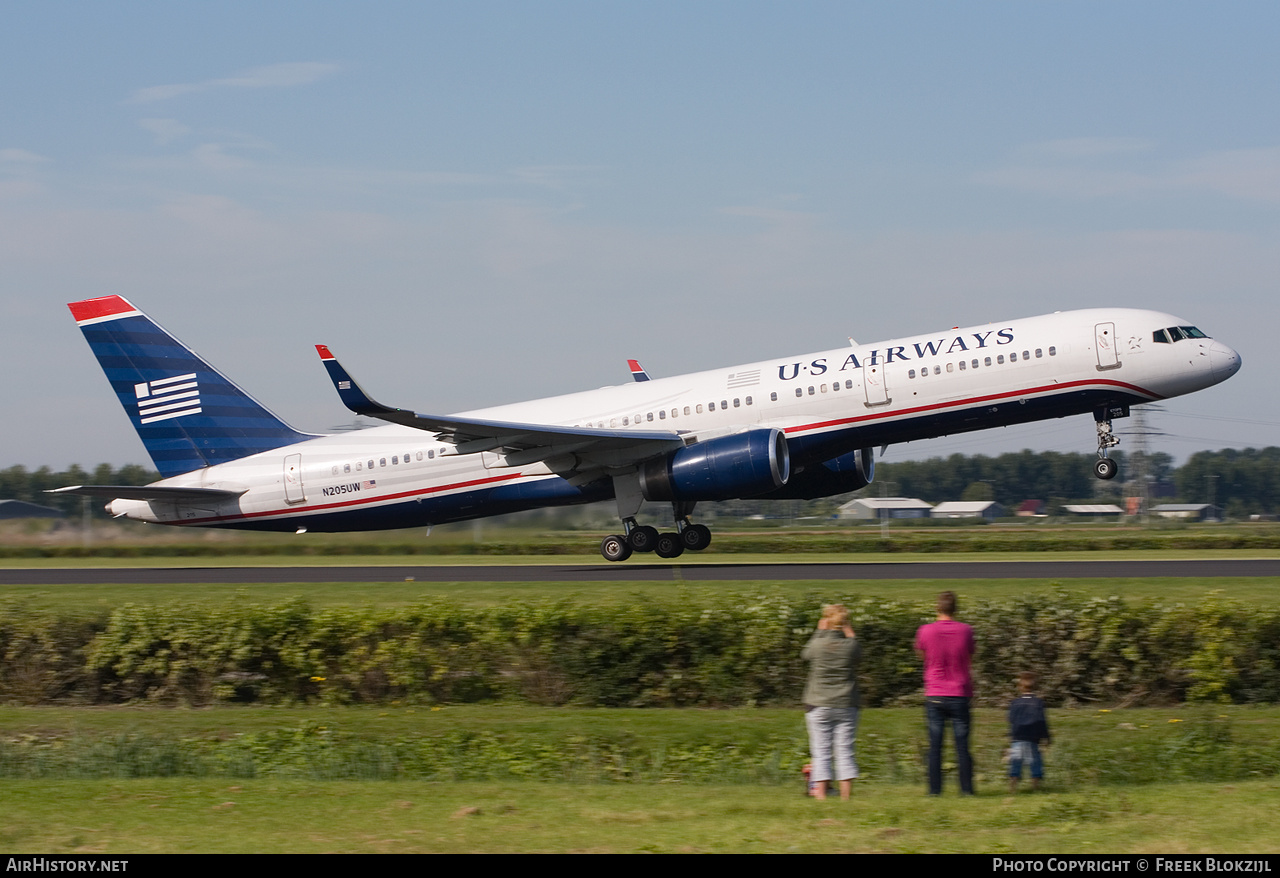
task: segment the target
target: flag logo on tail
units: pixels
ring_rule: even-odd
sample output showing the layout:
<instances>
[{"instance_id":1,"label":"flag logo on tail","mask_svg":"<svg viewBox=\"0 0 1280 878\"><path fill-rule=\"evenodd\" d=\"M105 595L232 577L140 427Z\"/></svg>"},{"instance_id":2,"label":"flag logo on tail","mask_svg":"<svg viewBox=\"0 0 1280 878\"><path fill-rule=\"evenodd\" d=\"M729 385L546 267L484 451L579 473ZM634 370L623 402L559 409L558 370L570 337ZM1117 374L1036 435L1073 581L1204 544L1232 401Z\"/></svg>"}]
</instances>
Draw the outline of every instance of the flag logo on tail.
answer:
<instances>
[{"instance_id":1,"label":"flag logo on tail","mask_svg":"<svg viewBox=\"0 0 1280 878\"><path fill-rule=\"evenodd\" d=\"M138 411L142 425L202 412L195 372L181 375L134 384L138 403Z\"/></svg>"}]
</instances>

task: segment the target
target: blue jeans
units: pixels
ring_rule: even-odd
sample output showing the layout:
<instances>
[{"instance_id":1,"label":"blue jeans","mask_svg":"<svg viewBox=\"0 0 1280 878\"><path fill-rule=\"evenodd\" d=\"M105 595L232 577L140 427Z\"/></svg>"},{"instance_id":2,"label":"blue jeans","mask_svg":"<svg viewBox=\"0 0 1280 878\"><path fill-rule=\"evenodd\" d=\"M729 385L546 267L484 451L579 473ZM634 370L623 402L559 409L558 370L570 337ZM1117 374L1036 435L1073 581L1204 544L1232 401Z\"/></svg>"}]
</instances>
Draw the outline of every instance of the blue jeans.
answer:
<instances>
[{"instance_id":1,"label":"blue jeans","mask_svg":"<svg viewBox=\"0 0 1280 878\"><path fill-rule=\"evenodd\" d=\"M858 722L859 708L846 708L813 707L804 713L809 736L811 759L810 783L824 782L833 779L831 763L833 751L835 756L835 780L851 780L859 777L855 756L855 741Z\"/></svg>"},{"instance_id":2,"label":"blue jeans","mask_svg":"<svg viewBox=\"0 0 1280 878\"><path fill-rule=\"evenodd\" d=\"M929 793L933 795L941 794L942 787L942 754L945 724L950 721L955 742L957 771L961 794L973 794L972 776L973 769L969 746L970 722L970 706L968 697L926 696L925 703L929 745L927 772Z\"/></svg>"},{"instance_id":3,"label":"blue jeans","mask_svg":"<svg viewBox=\"0 0 1280 878\"><path fill-rule=\"evenodd\" d=\"M1009 769L1008 773L1010 778L1021 779L1023 762L1029 763L1030 776L1034 779L1043 779L1043 767L1041 755L1037 742L1023 741L1013 741L1010 750Z\"/></svg>"}]
</instances>

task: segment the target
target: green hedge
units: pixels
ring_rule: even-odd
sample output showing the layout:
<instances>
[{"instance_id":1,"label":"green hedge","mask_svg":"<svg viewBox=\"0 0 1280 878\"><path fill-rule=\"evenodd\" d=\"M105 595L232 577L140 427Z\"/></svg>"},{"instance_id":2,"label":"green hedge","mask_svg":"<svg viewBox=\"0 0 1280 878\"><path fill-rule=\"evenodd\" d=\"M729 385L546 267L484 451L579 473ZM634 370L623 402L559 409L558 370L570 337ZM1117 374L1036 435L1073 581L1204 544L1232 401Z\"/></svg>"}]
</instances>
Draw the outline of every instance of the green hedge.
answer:
<instances>
[{"instance_id":1,"label":"green hedge","mask_svg":"<svg viewBox=\"0 0 1280 878\"><path fill-rule=\"evenodd\" d=\"M798 655L818 616L819 602L769 594L749 599L728 595L676 601L642 599L608 608L532 601L478 612L445 602L395 609L316 609L299 600L273 606L238 603L221 606L122 606L104 617L80 618L0 604L0 700L10 703L172 704L255 703L459 703L504 699L533 703L631 707L785 705L796 703L806 671ZM974 624L979 645L975 674L979 703L1000 704L1008 698L1015 673L1026 668L1040 673L1042 692L1050 703L1165 704L1185 701L1280 702L1280 614L1212 597L1190 606L1129 605L1117 598L1095 599L1060 593L1013 601L967 603L964 618ZM920 668L912 647L916 627L932 617L925 605L849 598L854 624L865 645L860 681L867 706L910 703L919 698Z\"/></svg>"}]
</instances>

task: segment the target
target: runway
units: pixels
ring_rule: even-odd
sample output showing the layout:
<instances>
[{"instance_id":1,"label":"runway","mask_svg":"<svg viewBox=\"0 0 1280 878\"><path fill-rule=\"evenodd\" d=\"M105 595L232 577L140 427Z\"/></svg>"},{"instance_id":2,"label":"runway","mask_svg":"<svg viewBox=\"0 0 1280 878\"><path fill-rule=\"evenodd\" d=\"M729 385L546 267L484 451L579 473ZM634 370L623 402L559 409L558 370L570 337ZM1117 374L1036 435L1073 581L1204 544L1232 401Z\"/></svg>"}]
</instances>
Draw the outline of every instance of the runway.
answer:
<instances>
[{"instance_id":1,"label":"runway","mask_svg":"<svg viewBox=\"0 0 1280 878\"><path fill-rule=\"evenodd\" d=\"M759 563L519 565L452 566L443 565L371 566L49 568L0 568L0 585L145 584L220 584L419 581L428 582L628 582L659 581L714 582L733 581L836 581L926 579L949 580L1124 578L1175 577L1179 578L1280 577L1280 559L1226 559L1218 560L1090 560L827 563Z\"/></svg>"}]
</instances>

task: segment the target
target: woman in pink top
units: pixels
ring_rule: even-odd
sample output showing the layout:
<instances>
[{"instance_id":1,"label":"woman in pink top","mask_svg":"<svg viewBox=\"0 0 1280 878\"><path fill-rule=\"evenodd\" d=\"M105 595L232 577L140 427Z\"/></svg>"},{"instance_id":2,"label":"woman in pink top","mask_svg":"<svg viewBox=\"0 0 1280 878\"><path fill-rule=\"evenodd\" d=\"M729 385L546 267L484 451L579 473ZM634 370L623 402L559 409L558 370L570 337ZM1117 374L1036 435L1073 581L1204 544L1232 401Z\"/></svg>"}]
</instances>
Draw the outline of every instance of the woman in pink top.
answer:
<instances>
[{"instance_id":1,"label":"woman in pink top","mask_svg":"<svg viewBox=\"0 0 1280 878\"><path fill-rule=\"evenodd\" d=\"M937 603L937 620L918 629L914 649L923 657L927 729L929 737L928 786L930 795L940 795L942 787L942 749L946 722L951 722L957 754L956 758L961 794L972 794L972 762L969 747L970 713L970 699L972 695L971 660L975 650L975 642L971 626L955 621L956 597L952 591L940 593Z\"/></svg>"}]
</instances>

